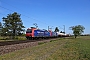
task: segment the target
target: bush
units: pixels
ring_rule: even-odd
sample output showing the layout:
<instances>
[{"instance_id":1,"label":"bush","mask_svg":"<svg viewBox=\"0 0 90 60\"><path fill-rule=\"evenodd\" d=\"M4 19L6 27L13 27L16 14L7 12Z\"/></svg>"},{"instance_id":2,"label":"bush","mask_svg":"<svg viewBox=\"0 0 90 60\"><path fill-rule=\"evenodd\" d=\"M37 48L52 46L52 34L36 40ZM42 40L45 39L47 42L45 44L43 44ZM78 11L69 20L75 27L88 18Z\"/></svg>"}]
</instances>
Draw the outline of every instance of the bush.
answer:
<instances>
[{"instance_id":1,"label":"bush","mask_svg":"<svg viewBox=\"0 0 90 60\"><path fill-rule=\"evenodd\" d=\"M38 45L40 45L45 43L47 42L39 42Z\"/></svg>"}]
</instances>

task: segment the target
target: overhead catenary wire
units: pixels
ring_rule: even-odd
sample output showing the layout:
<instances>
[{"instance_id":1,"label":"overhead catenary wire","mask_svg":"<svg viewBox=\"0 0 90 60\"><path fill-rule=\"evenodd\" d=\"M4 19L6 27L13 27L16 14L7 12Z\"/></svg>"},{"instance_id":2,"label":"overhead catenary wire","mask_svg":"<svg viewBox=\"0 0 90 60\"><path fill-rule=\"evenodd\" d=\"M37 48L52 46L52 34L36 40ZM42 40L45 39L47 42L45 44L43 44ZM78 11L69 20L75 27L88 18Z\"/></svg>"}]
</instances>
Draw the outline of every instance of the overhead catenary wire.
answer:
<instances>
[{"instance_id":1,"label":"overhead catenary wire","mask_svg":"<svg viewBox=\"0 0 90 60\"><path fill-rule=\"evenodd\" d=\"M30 17L23 14L21 15L28 18L31 18L33 20L35 20L41 22L45 24L48 24L41 21L37 20L34 18L33 18ZM14 11L9 9L2 6L0 6L0 7L9 11L16 12Z\"/></svg>"},{"instance_id":2,"label":"overhead catenary wire","mask_svg":"<svg viewBox=\"0 0 90 60\"><path fill-rule=\"evenodd\" d=\"M46 25L51 26L49 24L36 19L23 14L21 15L23 16L33 20L38 21ZM19 10L23 12L26 12L22 10L21 10L16 7L5 2L1 1L2 2L6 4ZM9 11L16 12L8 8L2 7L4 6L0 6L0 7ZM36 22L35 21L35 23L36 23Z\"/></svg>"}]
</instances>

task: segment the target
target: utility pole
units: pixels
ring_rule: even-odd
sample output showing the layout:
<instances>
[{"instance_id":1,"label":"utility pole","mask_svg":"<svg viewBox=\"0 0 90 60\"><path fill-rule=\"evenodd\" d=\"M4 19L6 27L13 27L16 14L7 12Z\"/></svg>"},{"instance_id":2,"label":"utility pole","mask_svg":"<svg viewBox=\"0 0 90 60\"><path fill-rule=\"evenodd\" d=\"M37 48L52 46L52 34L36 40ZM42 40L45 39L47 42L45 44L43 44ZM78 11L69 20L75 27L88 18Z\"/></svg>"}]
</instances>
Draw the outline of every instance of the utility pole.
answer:
<instances>
[{"instance_id":1,"label":"utility pole","mask_svg":"<svg viewBox=\"0 0 90 60\"><path fill-rule=\"evenodd\" d=\"M49 30L49 25L48 27L48 32Z\"/></svg>"},{"instance_id":2,"label":"utility pole","mask_svg":"<svg viewBox=\"0 0 90 60\"><path fill-rule=\"evenodd\" d=\"M36 28L38 28L37 23L32 24L36 26Z\"/></svg>"},{"instance_id":3,"label":"utility pole","mask_svg":"<svg viewBox=\"0 0 90 60\"><path fill-rule=\"evenodd\" d=\"M64 27L64 35L65 33L65 25L63 25Z\"/></svg>"}]
</instances>

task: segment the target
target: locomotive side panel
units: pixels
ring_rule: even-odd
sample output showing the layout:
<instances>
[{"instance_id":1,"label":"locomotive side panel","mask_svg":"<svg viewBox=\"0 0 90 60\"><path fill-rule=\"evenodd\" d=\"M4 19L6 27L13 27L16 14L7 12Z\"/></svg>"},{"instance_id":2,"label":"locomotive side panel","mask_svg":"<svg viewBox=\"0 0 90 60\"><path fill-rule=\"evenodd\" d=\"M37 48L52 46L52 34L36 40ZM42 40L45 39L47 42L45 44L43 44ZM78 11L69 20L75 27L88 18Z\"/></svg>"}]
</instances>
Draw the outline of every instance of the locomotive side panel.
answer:
<instances>
[{"instance_id":1,"label":"locomotive side panel","mask_svg":"<svg viewBox=\"0 0 90 60\"><path fill-rule=\"evenodd\" d=\"M34 30L34 37L44 37L44 31L40 30Z\"/></svg>"}]
</instances>

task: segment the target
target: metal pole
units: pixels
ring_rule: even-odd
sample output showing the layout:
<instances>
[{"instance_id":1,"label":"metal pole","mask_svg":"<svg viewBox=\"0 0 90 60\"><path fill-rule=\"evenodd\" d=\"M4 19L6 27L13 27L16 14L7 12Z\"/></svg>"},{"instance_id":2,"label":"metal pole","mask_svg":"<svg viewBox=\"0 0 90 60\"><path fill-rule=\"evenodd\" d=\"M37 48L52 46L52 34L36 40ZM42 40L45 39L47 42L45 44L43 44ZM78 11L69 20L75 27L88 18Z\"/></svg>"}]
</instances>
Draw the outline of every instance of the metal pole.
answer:
<instances>
[{"instance_id":1,"label":"metal pole","mask_svg":"<svg viewBox=\"0 0 90 60\"><path fill-rule=\"evenodd\" d=\"M65 33L65 25L63 25L64 27L64 35Z\"/></svg>"},{"instance_id":2,"label":"metal pole","mask_svg":"<svg viewBox=\"0 0 90 60\"><path fill-rule=\"evenodd\" d=\"M49 25L48 27L48 32L49 30Z\"/></svg>"}]
</instances>

